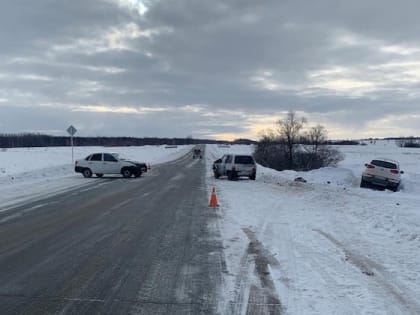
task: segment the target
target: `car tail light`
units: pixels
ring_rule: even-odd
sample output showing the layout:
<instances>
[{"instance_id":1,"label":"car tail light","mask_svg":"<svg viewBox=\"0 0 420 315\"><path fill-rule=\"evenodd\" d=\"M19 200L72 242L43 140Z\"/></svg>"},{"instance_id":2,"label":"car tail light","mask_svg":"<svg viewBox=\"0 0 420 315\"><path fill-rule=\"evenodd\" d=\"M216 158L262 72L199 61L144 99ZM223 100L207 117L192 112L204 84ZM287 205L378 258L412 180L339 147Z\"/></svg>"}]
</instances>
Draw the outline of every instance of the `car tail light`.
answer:
<instances>
[{"instance_id":1,"label":"car tail light","mask_svg":"<svg viewBox=\"0 0 420 315\"><path fill-rule=\"evenodd\" d=\"M399 174L399 170L395 169L391 169L390 172L394 174Z\"/></svg>"},{"instance_id":2,"label":"car tail light","mask_svg":"<svg viewBox=\"0 0 420 315\"><path fill-rule=\"evenodd\" d=\"M366 167L370 169L371 169L375 168L375 166L371 164L367 164L367 166Z\"/></svg>"}]
</instances>

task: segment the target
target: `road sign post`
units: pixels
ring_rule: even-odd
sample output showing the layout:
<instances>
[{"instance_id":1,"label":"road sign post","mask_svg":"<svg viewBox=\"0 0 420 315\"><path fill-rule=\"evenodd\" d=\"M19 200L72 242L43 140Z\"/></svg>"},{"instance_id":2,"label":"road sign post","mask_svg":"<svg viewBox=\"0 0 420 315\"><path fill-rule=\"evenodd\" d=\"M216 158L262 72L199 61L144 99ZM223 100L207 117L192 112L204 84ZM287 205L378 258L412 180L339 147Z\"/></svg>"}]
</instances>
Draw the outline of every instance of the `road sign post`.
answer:
<instances>
[{"instance_id":1,"label":"road sign post","mask_svg":"<svg viewBox=\"0 0 420 315\"><path fill-rule=\"evenodd\" d=\"M73 138L74 134L78 131L77 130L73 125L71 125L67 128L67 132L70 134L71 138L72 155L72 164L74 161L74 145Z\"/></svg>"}]
</instances>

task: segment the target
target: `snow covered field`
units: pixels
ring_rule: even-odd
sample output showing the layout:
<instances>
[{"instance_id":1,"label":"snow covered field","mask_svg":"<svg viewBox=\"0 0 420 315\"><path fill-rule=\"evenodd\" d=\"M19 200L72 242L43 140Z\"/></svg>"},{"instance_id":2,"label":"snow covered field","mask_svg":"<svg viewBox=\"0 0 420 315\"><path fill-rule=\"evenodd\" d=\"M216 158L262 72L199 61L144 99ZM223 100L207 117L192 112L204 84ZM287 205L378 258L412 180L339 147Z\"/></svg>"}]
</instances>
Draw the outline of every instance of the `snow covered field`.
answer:
<instances>
[{"instance_id":1,"label":"snow covered field","mask_svg":"<svg viewBox=\"0 0 420 315\"><path fill-rule=\"evenodd\" d=\"M74 165L71 159L71 148L67 147L45 147L43 148L22 148L0 149L0 209L24 200L48 193L54 193L77 186L89 184L93 181L98 180L94 178L88 179L83 178L81 174L74 173ZM75 160L84 158L88 155L95 152L114 152L131 159L154 165L176 159L191 150L192 146L179 146L175 148L166 148L163 146L121 147L74 147L74 156Z\"/></svg>"},{"instance_id":2,"label":"snow covered field","mask_svg":"<svg viewBox=\"0 0 420 315\"><path fill-rule=\"evenodd\" d=\"M223 237L225 258L227 263L224 281L226 299L221 306L222 311L244 314L247 302L266 314L270 308L281 308L285 314L420 314L420 219L420 149L399 149L393 142L380 141L364 146L343 146L338 148L346 155L338 168L326 168L309 172L276 171L258 166L256 181L242 180L231 182L224 179L215 180L212 176L211 167L213 160L228 152L252 153L252 146L233 146L227 149L209 145L206 156L208 185L216 187L221 207L217 210L221 217L219 229ZM403 187L399 192L377 191L359 188L361 174L365 163L378 156L392 158L400 161L402 169L406 172L403 176ZM293 182L297 176L305 177L307 183Z\"/></svg>"},{"instance_id":3,"label":"snow covered field","mask_svg":"<svg viewBox=\"0 0 420 315\"><path fill-rule=\"evenodd\" d=\"M281 308L284 314L420 314L420 218L420 149L399 149L393 142L380 141L364 146L344 146L338 147L346 156L337 168L326 168L309 172L277 171L259 166L256 181L242 180L231 182L224 179L214 180L211 170L212 162L226 152L252 152L252 146L236 146L221 148L215 145L208 145L206 151L206 178L209 192L214 185L221 207L216 210L221 217L214 229L223 239L226 268L224 275L224 299L220 306L221 313L245 314L247 303L264 314L271 308ZM5 209L8 205L31 198L91 183L96 178L86 179L74 173L70 148L21 148L0 151L0 208ZM397 159L404 171L402 189L398 192L368 190L359 188L360 178L365 163L378 156ZM175 159L192 149L192 145L169 149L162 146L114 148L89 147L75 148L75 159L82 158L92 152L111 151L154 165ZM307 183L293 182L297 176L305 177Z\"/></svg>"}]
</instances>

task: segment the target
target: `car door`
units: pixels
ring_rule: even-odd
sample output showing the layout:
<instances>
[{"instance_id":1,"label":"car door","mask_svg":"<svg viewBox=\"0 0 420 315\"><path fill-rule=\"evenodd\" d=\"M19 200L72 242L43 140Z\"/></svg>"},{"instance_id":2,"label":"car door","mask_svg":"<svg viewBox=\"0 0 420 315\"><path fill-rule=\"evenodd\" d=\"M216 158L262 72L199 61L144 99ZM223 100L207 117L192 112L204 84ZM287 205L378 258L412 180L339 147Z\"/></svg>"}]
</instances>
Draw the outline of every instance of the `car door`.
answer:
<instances>
[{"instance_id":1,"label":"car door","mask_svg":"<svg viewBox=\"0 0 420 315\"><path fill-rule=\"evenodd\" d=\"M226 155L224 158L223 167L224 165L224 173L225 175L228 170L230 171L232 169L233 157L232 155Z\"/></svg>"},{"instance_id":2,"label":"car door","mask_svg":"<svg viewBox=\"0 0 420 315\"><path fill-rule=\"evenodd\" d=\"M118 160L111 154L107 153L104 153L103 156L103 173L108 174L119 174L120 172L120 164Z\"/></svg>"},{"instance_id":3,"label":"car door","mask_svg":"<svg viewBox=\"0 0 420 315\"><path fill-rule=\"evenodd\" d=\"M102 157L102 153L96 153L91 155L90 159L87 164L89 165L87 166L91 169L92 173L103 173Z\"/></svg>"}]
</instances>

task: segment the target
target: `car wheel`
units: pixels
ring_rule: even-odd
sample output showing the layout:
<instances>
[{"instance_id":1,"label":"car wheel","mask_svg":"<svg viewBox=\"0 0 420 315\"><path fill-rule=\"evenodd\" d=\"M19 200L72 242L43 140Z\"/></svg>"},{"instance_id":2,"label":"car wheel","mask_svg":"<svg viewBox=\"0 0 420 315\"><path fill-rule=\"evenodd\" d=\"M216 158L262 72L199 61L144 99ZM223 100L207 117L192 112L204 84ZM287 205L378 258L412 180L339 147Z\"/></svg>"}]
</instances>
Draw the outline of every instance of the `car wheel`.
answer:
<instances>
[{"instance_id":1,"label":"car wheel","mask_svg":"<svg viewBox=\"0 0 420 315\"><path fill-rule=\"evenodd\" d=\"M138 173L137 171L134 175L134 177L138 178L139 177L143 174L142 173L140 170Z\"/></svg>"},{"instance_id":2,"label":"car wheel","mask_svg":"<svg viewBox=\"0 0 420 315\"><path fill-rule=\"evenodd\" d=\"M82 171L84 172L82 173L85 178L89 178L92 177L92 171L90 169L86 168Z\"/></svg>"},{"instance_id":3,"label":"car wheel","mask_svg":"<svg viewBox=\"0 0 420 315\"><path fill-rule=\"evenodd\" d=\"M220 174L219 176L218 172L214 172L214 176L216 179L220 178Z\"/></svg>"},{"instance_id":4,"label":"car wheel","mask_svg":"<svg viewBox=\"0 0 420 315\"><path fill-rule=\"evenodd\" d=\"M367 188L368 186L368 182L362 179L360 185L361 188Z\"/></svg>"},{"instance_id":5,"label":"car wheel","mask_svg":"<svg viewBox=\"0 0 420 315\"><path fill-rule=\"evenodd\" d=\"M132 173L130 169L126 168L121 171L123 172L121 172L124 178L130 178L132 175Z\"/></svg>"},{"instance_id":6,"label":"car wheel","mask_svg":"<svg viewBox=\"0 0 420 315\"><path fill-rule=\"evenodd\" d=\"M103 174L101 173L96 173L98 174L94 174L99 178L102 178L103 176Z\"/></svg>"},{"instance_id":7,"label":"car wheel","mask_svg":"<svg viewBox=\"0 0 420 315\"><path fill-rule=\"evenodd\" d=\"M256 175L251 175L250 174L249 179L254 180L256 179Z\"/></svg>"},{"instance_id":8,"label":"car wheel","mask_svg":"<svg viewBox=\"0 0 420 315\"><path fill-rule=\"evenodd\" d=\"M397 192L399 188L399 185L395 186L394 186L390 188L392 190L390 191Z\"/></svg>"},{"instance_id":9,"label":"car wheel","mask_svg":"<svg viewBox=\"0 0 420 315\"><path fill-rule=\"evenodd\" d=\"M234 175L232 171L227 171L227 176L228 180L232 180L231 181L234 179Z\"/></svg>"}]
</instances>

